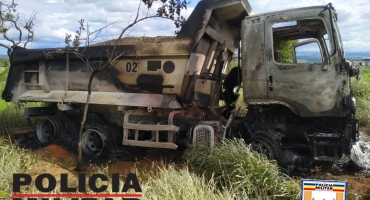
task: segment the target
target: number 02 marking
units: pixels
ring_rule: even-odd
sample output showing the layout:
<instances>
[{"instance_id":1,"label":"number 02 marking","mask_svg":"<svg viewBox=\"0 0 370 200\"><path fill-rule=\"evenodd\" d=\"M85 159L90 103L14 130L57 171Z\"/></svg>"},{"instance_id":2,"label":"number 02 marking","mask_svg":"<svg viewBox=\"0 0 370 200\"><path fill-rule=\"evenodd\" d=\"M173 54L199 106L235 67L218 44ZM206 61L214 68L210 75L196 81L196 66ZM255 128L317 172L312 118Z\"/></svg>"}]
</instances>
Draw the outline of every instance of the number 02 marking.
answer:
<instances>
[{"instance_id":1,"label":"number 02 marking","mask_svg":"<svg viewBox=\"0 0 370 200\"><path fill-rule=\"evenodd\" d=\"M126 67L126 71L129 72L137 72L137 68L136 70L137 66L137 62L132 62L134 63L128 62L127 61Z\"/></svg>"}]
</instances>

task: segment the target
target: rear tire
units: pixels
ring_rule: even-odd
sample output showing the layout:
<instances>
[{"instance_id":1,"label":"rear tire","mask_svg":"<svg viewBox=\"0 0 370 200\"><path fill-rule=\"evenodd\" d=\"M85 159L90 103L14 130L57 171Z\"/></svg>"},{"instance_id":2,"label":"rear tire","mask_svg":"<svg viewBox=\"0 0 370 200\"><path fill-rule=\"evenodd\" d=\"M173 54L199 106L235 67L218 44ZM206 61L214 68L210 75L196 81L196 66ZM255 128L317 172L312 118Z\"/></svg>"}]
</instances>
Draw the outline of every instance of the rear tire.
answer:
<instances>
[{"instance_id":1,"label":"rear tire","mask_svg":"<svg viewBox=\"0 0 370 200\"><path fill-rule=\"evenodd\" d=\"M82 136L82 143L83 157L89 159L94 160L102 158L107 156L112 148L111 135L110 133L111 131L108 127L100 125L94 125L85 130Z\"/></svg>"}]
</instances>

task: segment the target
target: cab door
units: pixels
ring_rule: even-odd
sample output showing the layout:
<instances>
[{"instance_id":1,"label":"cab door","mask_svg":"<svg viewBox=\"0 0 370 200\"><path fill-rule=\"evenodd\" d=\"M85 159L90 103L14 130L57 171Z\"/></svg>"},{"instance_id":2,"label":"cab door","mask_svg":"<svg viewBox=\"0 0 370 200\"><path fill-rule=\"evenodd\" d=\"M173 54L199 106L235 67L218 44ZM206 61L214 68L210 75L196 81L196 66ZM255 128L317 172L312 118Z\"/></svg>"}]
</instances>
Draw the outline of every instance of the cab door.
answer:
<instances>
[{"instance_id":1,"label":"cab door","mask_svg":"<svg viewBox=\"0 0 370 200\"><path fill-rule=\"evenodd\" d=\"M265 26L262 18L258 17L247 17L243 22L241 30L241 42L242 40L241 49L241 54L243 74L243 89L244 101L249 104L253 104L253 102L262 102L267 100L267 87L266 74L267 70L265 62L265 47L264 43L265 37Z\"/></svg>"},{"instance_id":2,"label":"cab door","mask_svg":"<svg viewBox=\"0 0 370 200\"><path fill-rule=\"evenodd\" d=\"M267 16L265 22L265 48L268 89L267 91L269 102L279 103L289 107L292 111L301 116L309 116L338 115L343 113L342 102L342 98L345 82L342 81L342 76L338 72L338 68L327 55L325 42L309 42L304 45L300 45L292 46L288 53L291 54L291 60L286 59L287 51L280 50L282 42L290 43L306 41L313 38L319 40L326 34L330 37L330 32L326 31L329 23L320 17L314 18L308 14L313 15L309 12L298 11L292 12L288 12ZM297 60L293 63L293 57Z\"/></svg>"}]
</instances>

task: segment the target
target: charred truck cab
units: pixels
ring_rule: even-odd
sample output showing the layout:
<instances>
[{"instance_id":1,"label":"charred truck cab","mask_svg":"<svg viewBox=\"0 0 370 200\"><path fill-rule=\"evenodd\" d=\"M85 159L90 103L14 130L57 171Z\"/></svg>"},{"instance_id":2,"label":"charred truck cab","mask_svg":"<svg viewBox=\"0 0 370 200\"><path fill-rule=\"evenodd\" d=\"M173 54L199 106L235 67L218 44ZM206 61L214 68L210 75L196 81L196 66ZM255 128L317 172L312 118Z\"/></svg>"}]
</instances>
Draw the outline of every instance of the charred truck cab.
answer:
<instances>
[{"instance_id":1,"label":"charred truck cab","mask_svg":"<svg viewBox=\"0 0 370 200\"><path fill-rule=\"evenodd\" d=\"M85 157L98 158L104 156L111 150L124 153L133 149L126 147L143 147L176 149L184 140L207 142L211 147L229 137L241 137L256 150L284 165L300 164L309 159L333 161L350 152L351 145L358 135L358 124L355 114L355 100L351 93L351 76L358 75L358 65L346 62L337 22L336 13L331 6L311 7L254 15L247 0L202 0L198 4L176 37L136 38L126 38L121 41L117 53L122 54L117 64L98 73L92 82L92 90L87 119L83 134L82 147ZM91 70L76 54L62 48L50 49L19 49L12 51L10 70L2 98L12 103L33 102L48 102L48 107L25 108L25 116L44 116L37 126L36 133L40 143L63 142L76 147L79 127L87 95L87 87ZM107 59L106 54L112 47L108 42L77 50L88 59L92 67L96 61ZM235 104L240 86L243 92L243 99L248 108L247 115L236 117ZM238 67L231 68L231 62L236 51L241 62ZM294 44L288 54L281 49L284 43ZM306 50L313 50L314 54L305 54Z\"/></svg>"},{"instance_id":2,"label":"charred truck cab","mask_svg":"<svg viewBox=\"0 0 370 200\"><path fill-rule=\"evenodd\" d=\"M241 53L243 81L243 97L248 107L248 112L244 124L249 139L255 148L268 152L271 157L280 160L282 164L290 164L302 161L301 157L292 155L297 154L318 160L331 161L341 158L343 154L349 154L352 144L358 137L358 121L355 116L356 108L356 102L351 92L351 76L358 75L358 65L346 62L342 43L337 23L337 15L330 3L327 7L321 6L295 9L250 16L243 21L241 31ZM293 44L294 40L298 44L292 45L291 59L284 59L280 48L287 43Z\"/></svg>"}]
</instances>

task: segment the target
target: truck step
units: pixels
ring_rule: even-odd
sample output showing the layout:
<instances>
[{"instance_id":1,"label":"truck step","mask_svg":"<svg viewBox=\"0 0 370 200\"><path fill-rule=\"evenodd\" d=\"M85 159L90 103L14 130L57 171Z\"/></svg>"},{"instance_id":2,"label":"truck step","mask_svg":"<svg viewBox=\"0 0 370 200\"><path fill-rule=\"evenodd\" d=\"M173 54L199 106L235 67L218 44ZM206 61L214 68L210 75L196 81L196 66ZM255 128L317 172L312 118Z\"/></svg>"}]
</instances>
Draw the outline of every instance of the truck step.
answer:
<instances>
[{"instance_id":1,"label":"truck step","mask_svg":"<svg viewBox=\"0 0 370 200\"><path fill-rule=\"evenodd\" d=\"M146 147L157 148L175 149L177 149L178 146L177 145L173 143L163 142L157 142L147 141L129 140L124 140L123 143L123 145L134 146Z\"/></svg>"},{"instance_id":2,"label":"truck step","mask_svg":"<svg viewBox=\"0 0 370 200\"><path fill-rule=\"evenodd\" d=\"M313 137L328 138L340 138L341 135L337 133L316 133L308 135L309 137Z\"/></svg>"},{"instance_id":3,"label":"truck step","mask_svg":"<svg viewBox=\"0 0 370 200\"><path fill-rule=\"evenodd\" d=\"M138 124L128 123L124 123L123 126L124 129L132 129L136 130L151 131L175 131L175 132L179 131L179 127L172 125L164 125L146 124Z\"/></svg>"},{"instance_id":4,"label":"truck step","mask_svg":"<svg viewBox=\"0 0 370 200\"><path fill-rule=\"evenodd\" d=\"M177 145L174 142L174 134L180 130L180 127L173 125L173 117L177 114L181 114L185 112L181 111L173 111L168 115L168 120L160 122L156 124L146 124L146 122L142 121L135 123L130 123L129 120L130 115L135 112L143 112L140 109L136 110L132 110L126 111L124 118L123 127L123 138L122 145L134 146L147 147L156 148L177 149ZM138 140L139 131L152 131L152 139L145 141ZM167 132L167 142L159 142L159 133ZM134 130L135 132L134 139L128 139L129 130Z\"/></svg>"},{"instance_id":5,"label":"truck step","mask_svg":"<svg viewBox=\"0 0 370 200\"><path fill-rule=\"evenodd\" d=\"M341 143L334 142L324 141L315 141L314 144L314 146L324 146L337 147L341 147Z\"/></svg>"},{"instance_id":6,"label":"truck step","mask_svg":"<svg viewBox=\"0 0 370 200\"><path fill-rule=\"evenodd\" d=\"M313 158L315 159L313 160L318 161L327 161L332 162L337 161L341 158L340 157L336 157L322 156L318 156Z\"/></svg>"}]
</instances>

